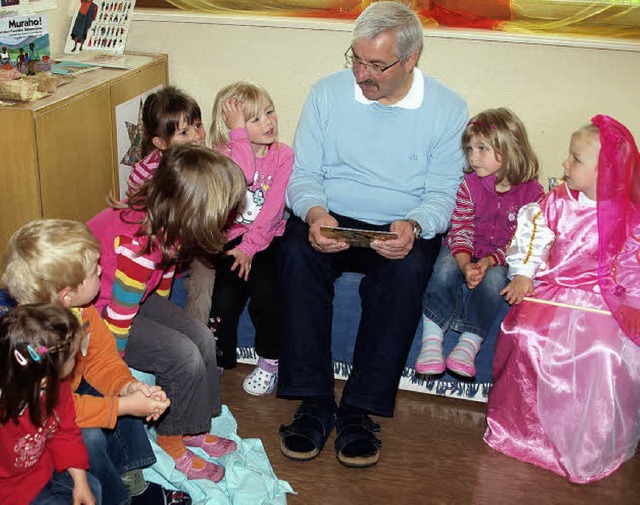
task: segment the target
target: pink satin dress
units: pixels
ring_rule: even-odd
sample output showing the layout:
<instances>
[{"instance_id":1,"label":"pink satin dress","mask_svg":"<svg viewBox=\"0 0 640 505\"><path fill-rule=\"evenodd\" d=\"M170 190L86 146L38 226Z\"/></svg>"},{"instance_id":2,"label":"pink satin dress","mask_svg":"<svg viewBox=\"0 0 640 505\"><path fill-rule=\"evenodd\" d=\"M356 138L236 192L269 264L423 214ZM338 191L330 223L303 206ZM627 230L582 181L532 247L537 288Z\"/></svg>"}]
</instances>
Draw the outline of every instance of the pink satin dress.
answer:
<instances>
[{"instance_id":1,"label":"pink satin dress","mask_svg":"<svg viewBox=\"0 0 640 505\"><path fill-rule=\"evenodd\" d=\"M553 471L577 483L587 483L607 476L635 454L640 434L640 347L630 340L611 315L524 301L512 308L503 322L496 346L493 368L494 384L488 398L485 440L489 446L509 456ZM563 185L557 187L539 204L530 204L521 210L516 236L509 251L510 273L535 276L535 298L608 311L598 283L598 252L596 203L581 195L578 199ZM620 251L631 258L620 258L620 265L630 262L636 275L626 275L627 290L640 290L637 244Z\"/></svg>"}]
</instances>

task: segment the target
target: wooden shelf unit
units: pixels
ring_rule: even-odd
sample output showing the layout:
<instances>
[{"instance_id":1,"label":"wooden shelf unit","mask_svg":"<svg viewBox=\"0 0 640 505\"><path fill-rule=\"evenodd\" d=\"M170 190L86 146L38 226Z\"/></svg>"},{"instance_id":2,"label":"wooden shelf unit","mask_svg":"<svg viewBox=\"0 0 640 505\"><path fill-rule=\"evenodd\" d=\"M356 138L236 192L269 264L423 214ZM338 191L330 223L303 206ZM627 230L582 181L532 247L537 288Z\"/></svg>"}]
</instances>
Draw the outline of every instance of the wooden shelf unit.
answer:
<instances>
[{"instance_id":1,"label":"wooden shelf unit","mask_svg":"<svg viewBox=\"0 0 640 505\"><path fill-rule=\"evenodd\" d=\"M168 60L166 55L150 55L136 54L133 59L138 63L135 68L126 70L102 68L80 75L73 81L58 88L54 94L32 103L0 106L1 153L0 158L0 252L4 252L8 240L13 232L26 222L39 218L63 218L85 221L104 208L108 193L119 194L118 163L116 128L116 107L155 87L168 83Z\"/></svg>"}]
</instances>

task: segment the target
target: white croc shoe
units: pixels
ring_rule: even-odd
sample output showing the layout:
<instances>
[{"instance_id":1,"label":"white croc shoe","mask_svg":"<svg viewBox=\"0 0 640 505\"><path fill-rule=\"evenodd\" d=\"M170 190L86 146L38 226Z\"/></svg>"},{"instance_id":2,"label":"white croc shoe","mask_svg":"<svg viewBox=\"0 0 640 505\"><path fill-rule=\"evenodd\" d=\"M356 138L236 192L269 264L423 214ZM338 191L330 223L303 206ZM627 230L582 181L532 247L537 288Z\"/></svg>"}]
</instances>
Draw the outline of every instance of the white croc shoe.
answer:
<instances>
[{"instance_id":1,"label":"white croc shoe","mask_svg":"<svg viewBox=\"0 0 640 505\"><path fill-rule=\"evenodd\" d=\"M258 364L251 373L249 373L243 382L243 389L248 393L255 396L264 396L268 395L274 391L277 385L278 375L278 367L277 360L266 360L259 357Z\"/></svg>"}]
</instances>

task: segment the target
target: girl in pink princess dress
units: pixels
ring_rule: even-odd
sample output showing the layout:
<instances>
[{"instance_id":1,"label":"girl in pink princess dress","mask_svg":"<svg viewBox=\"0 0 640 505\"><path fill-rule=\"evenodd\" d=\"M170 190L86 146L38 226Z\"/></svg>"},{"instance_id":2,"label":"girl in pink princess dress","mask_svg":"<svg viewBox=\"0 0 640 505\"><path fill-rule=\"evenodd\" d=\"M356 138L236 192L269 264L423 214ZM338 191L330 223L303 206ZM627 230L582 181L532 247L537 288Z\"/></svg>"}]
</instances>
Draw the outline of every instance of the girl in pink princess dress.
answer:
<instances>
[{"instance_id":1,"label":"girl in pink princess dress","mask_svg":"<svg viewBox=\"0 0 640 505\"><path fill-rule=\"evenodd\" d=\"M606 477L635 454L640 431L640 158L634 139L625 127L610 117L600 115L572 135L568 159L563 163L565 183L558 186L539 203L529 204L520 210L516 234L507 253L511 282L502 292L513 306L504 321L496 345L493 368L494 382L487 404L487 429L483 438L491 447L507 455L548 469L578 483L586 483Z\"/></svg>"}]
</instances>

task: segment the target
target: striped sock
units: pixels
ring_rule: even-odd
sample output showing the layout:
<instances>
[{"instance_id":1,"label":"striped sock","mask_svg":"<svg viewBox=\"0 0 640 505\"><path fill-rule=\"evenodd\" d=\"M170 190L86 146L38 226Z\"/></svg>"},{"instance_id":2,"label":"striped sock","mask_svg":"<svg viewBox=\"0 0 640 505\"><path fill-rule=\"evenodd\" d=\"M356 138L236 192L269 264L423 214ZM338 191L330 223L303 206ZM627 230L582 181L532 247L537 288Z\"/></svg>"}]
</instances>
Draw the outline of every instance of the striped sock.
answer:
<instances>
[{"instance_id":1,"label":"striped sock","mask_svg":"<svg viewBox=\"0 0 640 505\"><path fill-rule=\"evenodd\" d=\"M475 377L476 373L475 363L475 359L483 340L480 336L469 332L463 332L453 350L449 355L446 362L446 367L453 372L466 377Z\"/></svg>"},{"instance_id":2,"label":"striped sock","mask_svg":"<svg viewBox=\"0 0 640 505\"><path fill-rule=\"evenodd\" d=\"M425 316L423 316L423 328L421 349L415 367L417 373L427 375L436 375L445 372L445 365L442 346L443 338L443 333L439 326Z\"/></svg>"}]
</instances>

